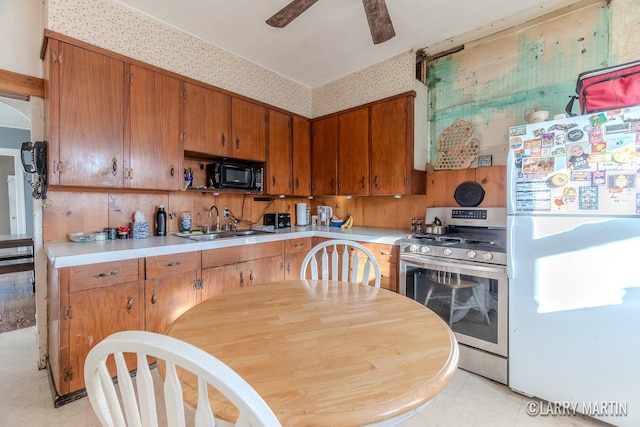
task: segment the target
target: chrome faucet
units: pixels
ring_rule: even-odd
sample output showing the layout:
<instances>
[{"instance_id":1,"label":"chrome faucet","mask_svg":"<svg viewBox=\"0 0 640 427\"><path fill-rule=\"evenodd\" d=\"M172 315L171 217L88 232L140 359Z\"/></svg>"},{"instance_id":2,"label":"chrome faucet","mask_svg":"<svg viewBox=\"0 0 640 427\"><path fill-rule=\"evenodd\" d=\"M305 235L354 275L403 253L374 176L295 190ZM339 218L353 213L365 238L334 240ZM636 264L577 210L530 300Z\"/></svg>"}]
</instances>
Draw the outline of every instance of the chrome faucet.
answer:
<instances>
[{"instance_id":1,"label":"chrome faucet","mask_svg":"<svg viewBox=\"0 0 640 427\"><path fill-rule=\"evenodd\" d=\"M211 218L212 216L212 210L215 209L216 213L216 220L215 227L215 231L218 232L220 231L219 212L217 207L214 204L209 210L209 212L208 217Z\"/></svg>"}]
</instances>

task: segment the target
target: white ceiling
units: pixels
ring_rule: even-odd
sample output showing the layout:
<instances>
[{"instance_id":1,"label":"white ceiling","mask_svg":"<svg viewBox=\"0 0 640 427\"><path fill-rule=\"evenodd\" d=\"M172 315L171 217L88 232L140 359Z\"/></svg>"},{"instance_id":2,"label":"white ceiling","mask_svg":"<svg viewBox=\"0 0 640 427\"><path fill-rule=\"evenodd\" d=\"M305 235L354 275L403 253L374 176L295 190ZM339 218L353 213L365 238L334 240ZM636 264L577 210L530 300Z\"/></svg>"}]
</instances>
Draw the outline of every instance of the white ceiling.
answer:
<instances>
[{"instance_id":1,"label":"white ceiling","mask_svg":"<svg viewBox=\"0 0 640 427\"><path fill-rule=\"evenodd\" d=\"M291 1L286 0L117 0L116 1L182 30L213 45L224 49L311 88L319 86L409 50L425 48L429 54L455 47L457 43L470 41L580 1L574 0L387 0L387 5L396 33L395 38L377 45L373 44L361 0L320 0L283 29L271 27L264 22Z\"/></svg>"}]
</instances>

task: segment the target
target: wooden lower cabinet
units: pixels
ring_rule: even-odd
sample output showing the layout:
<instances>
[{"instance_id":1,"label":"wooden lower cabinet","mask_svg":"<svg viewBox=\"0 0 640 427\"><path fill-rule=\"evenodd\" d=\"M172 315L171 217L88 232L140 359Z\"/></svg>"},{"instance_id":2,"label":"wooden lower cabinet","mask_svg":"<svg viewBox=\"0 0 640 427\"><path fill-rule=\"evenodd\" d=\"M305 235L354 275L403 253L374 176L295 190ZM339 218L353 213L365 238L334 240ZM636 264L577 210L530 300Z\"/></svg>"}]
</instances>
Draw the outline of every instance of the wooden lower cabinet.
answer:
<instances>
[{"instance_id":1,"label":"wooden lower cabinet","mask_svg":"<svg viewBox=\"0 0 640 427\"><path fill-rule=\"evenodd\" d=\"M381 272L381 287L398 293L398 246L387 244L364 242L360 242L368 249L371 251L378 262Z\"/></svg>"},{"instance_id":2,"label":"wooden lower cabinet","mask_svg":"<svg viewBox=\"0 0 640 427\"><path fill-rule=\"evenodd\" d=\"M91 348L107 336L118 331L132 329L144 329L141 305L141 269L139 259L64 268L56 270L50 268L51 282L49 293L49 365L56 392L55 407L73 399L72 394L84 388L84 361ZM115 373L114 365L109 368ZM134 358L129 361L134 363Z\"/></svg>"},{"instance_id":3,"label":"wooden lower cabinet","mask_svg":"<svg viewBox=\"0 0 640 427\"><path fill-rule=\"evenodd\" d=\"M199 279L200 252L189 252L187 253L150 257L145 258L146 277L144 286L145 292L145 298L144 309L146 330L164 334L172 323L183 313L201 301L200 294L201 283Z\"/></svg>"},{"instance_id":4,"label":"wooden lower cabinet","mask_svg":"<svg viewBox=\"0 0 640 427\"><path fill-rule=\"evenodd\" d=\"M307 253L311 250L313 243L313 238L309 237L305 238L301 238L288 240L284 242L285 260L284 264L284 280L290 280L299 279L302 262Z\"/></svg>"},{"instance_id":5,"label":"wooden lower cabinet","mask_svg":"<svg viewBox=\"0 0 640 427\"><path fill-rule=\"evenodd\" d=\"M202 251L202 301L230 290L252 285L274 281L282 280L284 276L283 249L284 245L282 241L278 241Z\"/></svg>"},{"instance_id":6,"label":"wooden lower cabinet","mask_svg":"<svg viewBox=\"0 0 640 427\"><path fill-rule=\"evenodd\" d=\"M377 261L381 271L381 287L398 293L398 247L390 244L385 244L365 242L357 242L360 243L372 252ZM323 238L314 238L314 244L333 239ZM362 274L362 270L358 273Z\"/></svg>"}]
</instances>

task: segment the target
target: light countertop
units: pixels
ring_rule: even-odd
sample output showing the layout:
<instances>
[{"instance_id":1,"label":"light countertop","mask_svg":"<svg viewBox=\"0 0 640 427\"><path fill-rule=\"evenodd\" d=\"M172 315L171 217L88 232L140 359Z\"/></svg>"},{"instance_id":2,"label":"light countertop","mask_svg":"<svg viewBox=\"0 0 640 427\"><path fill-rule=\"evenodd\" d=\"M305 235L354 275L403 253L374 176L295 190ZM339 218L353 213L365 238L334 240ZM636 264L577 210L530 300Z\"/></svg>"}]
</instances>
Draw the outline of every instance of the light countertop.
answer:
<instances>
[{"instance_id":1,"label":"light countertop","mask_svg":"<svg viewBox=\"0 0 640 427\"><path fill-rule=\"evenodd\" d=\"M326 227L295 226L270 233L205 241L196 241L173 234L162 237L152 236L147 239L133 239L96 241L87 243L62 242L58 243L46 243L44 247L49 261L54 268L58 268L147 257L212 249L306 237L319 237L352 240L385 244L395 244L397 240L407 236L408 232L403 230L368 227L354 227L350 229L343 229L339 227Z\"/></svg>"}]
</instances>

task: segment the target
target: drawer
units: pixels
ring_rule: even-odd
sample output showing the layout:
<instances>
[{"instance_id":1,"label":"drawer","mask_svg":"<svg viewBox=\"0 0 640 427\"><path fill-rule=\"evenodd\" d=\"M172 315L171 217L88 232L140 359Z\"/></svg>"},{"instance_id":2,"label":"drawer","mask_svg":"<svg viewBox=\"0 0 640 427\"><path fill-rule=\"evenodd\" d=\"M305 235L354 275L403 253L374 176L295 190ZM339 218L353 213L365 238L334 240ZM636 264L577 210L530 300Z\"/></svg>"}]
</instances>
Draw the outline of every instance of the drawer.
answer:
<instances>
[{"instance_id":1,"label":"drawer","mask_svg":"<svg viewBox=\"0 0 640 427\"><path fill-rule=\"evenodd\" d=\"M182 273L197 270L198 258L200 256L200 252L188 252L184 253L167 255L145 258L146 270L146 279L151 279L159 277Z\"/></svg>"},{"instance_id":2,"label":"drawer","mask_svg":"<svg viewBox=\"0 0 640 427\"><path fill-rule=\"evenodd\" d=\"M69 267L69 292L75 292L117 284L137 281L139 276L137 259L101 263L79 266Z\"/></svg>"},{"instance_id":3,"label":"drawer","mask_svg":"<svg viewBox=\"0 0 640 427\"><path fill-rule=\"evenodd\" d=\"M307 253L311 250L312 246L312 240L311 236L306 238L300 238L288 240L284 241L284 246L285 254Z\"/></svg>"},{"instance_id":4,"label":"drawer","mask_svg":"<svg viewBox=\"0 0 640 427\"><path fill-rule=\"evenodd\" d=\"M371 251L376 259L380 262L384 261L397 263L399 247L394 245L366 242L360 242L364 246Z\"/></svg>"},{"instance_id":5,"label":"drawer","mask_svg":"<svg viewBox=\"0 0 640 427\"><path fill-rule=\"evenodd\" d=\"M283 255L283 241L272 242L252 244L225 248L206 250L202 252L202 269L209 268L232 264L245 261Z\"/></svg>"}]
</instances>

